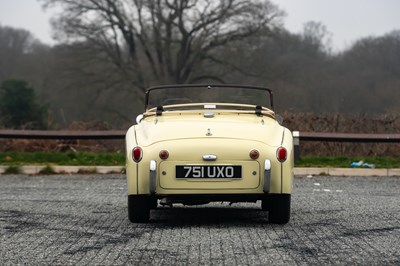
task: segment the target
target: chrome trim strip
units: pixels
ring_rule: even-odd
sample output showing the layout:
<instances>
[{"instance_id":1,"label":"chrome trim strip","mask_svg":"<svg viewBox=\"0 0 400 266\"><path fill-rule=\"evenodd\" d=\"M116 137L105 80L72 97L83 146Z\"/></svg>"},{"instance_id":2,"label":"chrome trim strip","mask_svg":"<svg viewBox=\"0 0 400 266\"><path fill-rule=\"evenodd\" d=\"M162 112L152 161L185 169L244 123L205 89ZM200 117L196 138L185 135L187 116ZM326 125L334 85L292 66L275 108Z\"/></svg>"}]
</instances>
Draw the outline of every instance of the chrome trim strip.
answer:
<instances>
[{"instance_id":1,"label":"chrome trim strip","mask_svg":"<svg viewBox=\"0 0 400 266\"><path fill-rule=\"evenodd\" d=\"M269 193L270 189L271 173L271 161L267 159L266 161L265 159L264 176L264 184L263 189L264 193Z\"/></svg>"},{"instance_id":2,"label":"chrome trim strip","mask_svg":"<svg viewBox=\"0 0 400 266\"><path fill-rule=\"evenodd\" d=\"M215 161L217 160L217 156L215 155L213 155L209 154L211 155L203 155L203 160L206 161Z\"/></svg>"},{"instance_id":3,"label":"chrome trim strip","mask_svg":"<svg viewBox=\"0 0 400 266\"><path fill-rule=\"evenodd\" d=\"M156 192L156 172L157 164L155 160L151 160L150 163L150 194L155 194Z\"/></svg>"}]
</instances>

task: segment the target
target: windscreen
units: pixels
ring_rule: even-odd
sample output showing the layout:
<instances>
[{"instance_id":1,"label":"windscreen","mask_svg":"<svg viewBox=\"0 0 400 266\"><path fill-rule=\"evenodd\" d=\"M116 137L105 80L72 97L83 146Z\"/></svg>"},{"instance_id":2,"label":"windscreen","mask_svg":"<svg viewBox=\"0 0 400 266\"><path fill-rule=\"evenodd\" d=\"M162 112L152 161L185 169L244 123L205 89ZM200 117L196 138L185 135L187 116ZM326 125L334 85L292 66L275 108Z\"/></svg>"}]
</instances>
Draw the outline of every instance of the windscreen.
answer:
<instances>
[{"instance_id":1,"label":"windscreen","mask_svg":"<svg viewBox=\"0 0 400 266\"><path fill-rule=\"evenodd\" d=\"M159 106L163 106L180 104L199 103L224 103L259 105L264 107L271 108L271 101L269 91L264 89L233 87L215 87L205 86L203 87L176 87L155 89L150 91L148 101L148 109Z\"/></svg>"}]
</instances>

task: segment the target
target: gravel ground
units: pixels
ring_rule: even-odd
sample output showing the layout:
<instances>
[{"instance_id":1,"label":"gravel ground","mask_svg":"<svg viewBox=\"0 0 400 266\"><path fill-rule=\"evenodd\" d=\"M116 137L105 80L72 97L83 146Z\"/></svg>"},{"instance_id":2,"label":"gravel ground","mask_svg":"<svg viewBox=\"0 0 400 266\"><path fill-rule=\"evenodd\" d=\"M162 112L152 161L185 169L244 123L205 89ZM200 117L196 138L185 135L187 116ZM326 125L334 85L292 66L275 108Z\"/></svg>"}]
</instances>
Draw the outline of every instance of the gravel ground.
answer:
<instances>
[{"instance_id":1,"label":"gravel ground","mask_svg":"<svg viewBox=\"0 0 400 266\"><path fill-rule=\"evenodd\" d=\"M151 212L151 222L147 224L132 224L127 220L126 191L124 175L4 176L0 177L0 265L26 264L33 265L85 265L119 265L123 264L152 265L295 265L299 264L370 265L400 265L400 177L328 177L296 178L292 202L292 218L289 224L283 226L268 224L268 213L260 211L260 204L225 204L217 203L196 207L160 208Z\"/></svg>"}]
</instances>

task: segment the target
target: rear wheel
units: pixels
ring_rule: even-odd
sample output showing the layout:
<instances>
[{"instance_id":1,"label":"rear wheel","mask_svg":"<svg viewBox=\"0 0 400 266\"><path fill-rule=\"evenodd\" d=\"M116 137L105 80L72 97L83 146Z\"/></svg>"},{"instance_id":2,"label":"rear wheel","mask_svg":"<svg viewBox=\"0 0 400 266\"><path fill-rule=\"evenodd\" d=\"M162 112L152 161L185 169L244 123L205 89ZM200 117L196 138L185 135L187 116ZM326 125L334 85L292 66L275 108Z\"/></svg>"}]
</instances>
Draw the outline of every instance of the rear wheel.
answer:
<instances>
[{"instance_id":1,"label":"rear wheel","mask_svg":"<svg viewBox=\"0 0 400 266\"><path fill-rule=\"evenodd\" d=\"M269 209L269 205L268 196L266 195L261 201L261 207L263 211L268 211Z\"/></svg>"},{"instance_id":2,"label":"rear wheel","mask_svg":"<svg viewBox=\"0 0 400 266\"><path fill-rule=\"evenodd\" d=\"M155 198L150 198L150 209L156 209L158 207L158 203L157 198L153 197Z\"/></svg>"},{"instance_id":3,"label":"rear wheel","mask_svg":"<svg viewBox=\"0 0 400 266\"><path fill-rule=\"evenodd\" d=\"M269 223L281 224L285 224L289 222L290 218L291 194L270 194L268 197ZM264 205L263 208L264 210Z\"/></svg>"},{"instance_id":4,"label":"rear wheel","mask_svg":"<svg viewBox=\"0 0 400 266\"><path fill-rule=\"evenodd\" d=\"M137 222L148 222L150 217L150 210L151 204L149 196L141 195L128 195L128 216L130 221L134 223Z\"/></svg>"}]
</instances>

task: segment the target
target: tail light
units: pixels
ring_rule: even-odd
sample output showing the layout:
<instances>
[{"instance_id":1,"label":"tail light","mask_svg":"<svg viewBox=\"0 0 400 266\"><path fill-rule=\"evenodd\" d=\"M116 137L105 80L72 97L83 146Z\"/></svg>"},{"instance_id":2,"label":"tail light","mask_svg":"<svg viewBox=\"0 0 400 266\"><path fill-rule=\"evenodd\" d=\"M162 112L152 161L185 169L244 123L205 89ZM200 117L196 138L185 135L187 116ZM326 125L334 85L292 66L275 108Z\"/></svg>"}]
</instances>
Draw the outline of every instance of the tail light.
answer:
<instances>
[{"instance_id":1,"label":"tail light","mask_svg":"<svg viewBox=\"0 0 400 266\"><path fill-rule=\"evenodd\" d=\"M161 150L159 154L159 156L162 160L166 160L169 156L169 152L166 150Z\"/></svg>"},{"instance_id":2,"label":"tail light","mask_svg":"<svg viewBox=\"0 0 400 266\"><path fill-rule=\"evenodd\" d=\"M279 147L277 150L277 157L278 161L282 163L283 162L287 159L287 150L283 147Z\"/></svg>"},{"instance_id":3,"label":"tail light","mask_svg":"<svg viewBox=\"0 0 400 266\"><path fill-rule=\"evenodd\" d=\"M141 148L137 146L138 147L134 147L132 151L132 156L133 160L137 163L141 161L143 154L143 152Z\"/></svg>"},{"instance_id":4,"label":"tail light","mask_svg":"<svg viewBox=\"0 0 400 266\"><path fill-rule=\"evenodd\" d=\"M258 159L259 158L259 154L258 150L254 150L256 149L252 150L251 149L249 156L250 154L250 158L254 160Z\"/></svg>"}]
</instances>

